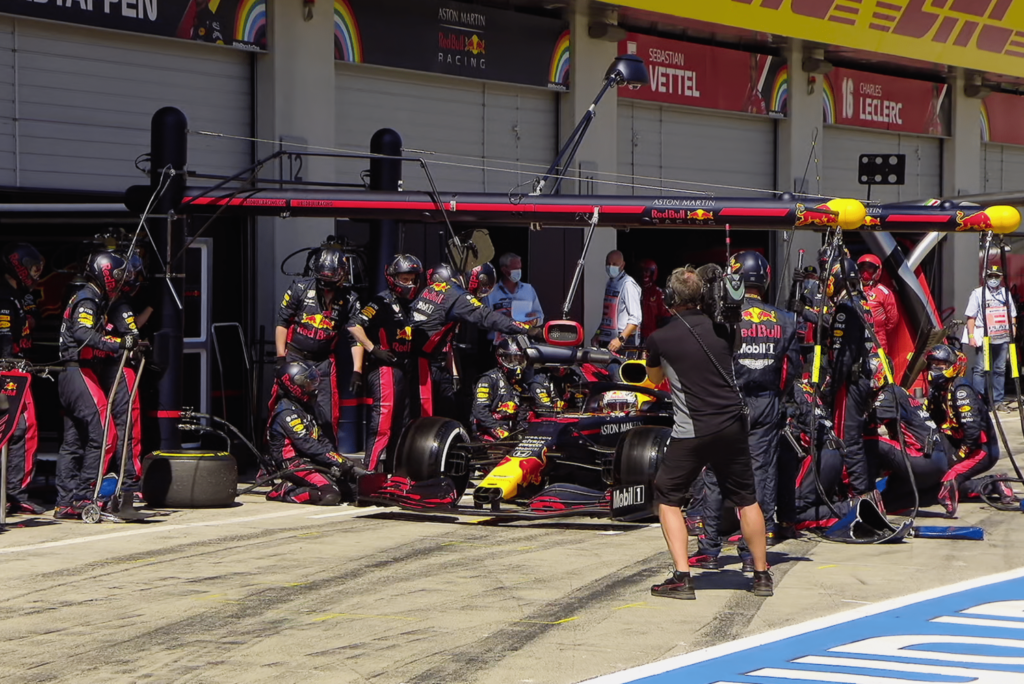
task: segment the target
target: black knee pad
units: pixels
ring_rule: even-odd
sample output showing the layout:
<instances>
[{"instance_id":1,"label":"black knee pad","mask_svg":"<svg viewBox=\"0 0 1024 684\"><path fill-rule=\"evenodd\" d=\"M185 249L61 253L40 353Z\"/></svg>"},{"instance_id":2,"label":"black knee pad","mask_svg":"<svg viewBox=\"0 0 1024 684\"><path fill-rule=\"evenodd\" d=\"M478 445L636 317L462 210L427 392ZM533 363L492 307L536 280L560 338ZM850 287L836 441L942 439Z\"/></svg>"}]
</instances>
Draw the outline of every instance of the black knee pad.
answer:
<instances>
[{"instance_id":1,"label":"black knee pad","mask_svg":"<svg viewBox=\"0 0 1024 684\"><path fill-rule=\"evenodd\" d=\"M339 504L341 499L340 491L332 485L324 485L315 490L317 494L313 494L313 498L318 498L317 505L330 506Z\"/></svg>"}]
</instances>

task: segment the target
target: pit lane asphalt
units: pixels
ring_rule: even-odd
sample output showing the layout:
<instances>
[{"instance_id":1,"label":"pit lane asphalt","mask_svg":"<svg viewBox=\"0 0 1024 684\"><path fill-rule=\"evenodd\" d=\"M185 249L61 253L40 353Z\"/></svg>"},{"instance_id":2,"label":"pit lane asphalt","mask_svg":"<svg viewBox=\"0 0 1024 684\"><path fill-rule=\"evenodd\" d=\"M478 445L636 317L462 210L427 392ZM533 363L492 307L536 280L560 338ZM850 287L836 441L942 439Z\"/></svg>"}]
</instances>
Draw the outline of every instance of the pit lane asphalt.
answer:
<instances>
[{"instance_id":1,"label":"pit lane asphalt","mask_svg":"<svg viewBox=\"0 0 1024 684\"><path fill-rule=\"evenodd\" d=\"M749 594L733 549L725 549L726 570L699 573L695 603L652 598L648 587L666 576L670 562L658 527L617 525L588 519L493 525L474 517L426 520L380 509L320 508L271 503L249 495L234 509L181 511L144 525L98 525L16 517L9 522L24 524L0 534L0 682L295 682L445 684L464 682L566 684L871 603L1024 565L1020 513L999 512L979 504L963 504L957 525L981 525L987 532L984 542L917 539L895 546L855 547L819 542L812 537L786 542L769 551L777 586L775 598L759 599ZM1024 440L1015 414L1001 414L1015 453L1024 458ZM917 524L945 524L934 507L923 514ZM996 469L1012 472L1004 458Z\"/></svg>"}]
</instances>

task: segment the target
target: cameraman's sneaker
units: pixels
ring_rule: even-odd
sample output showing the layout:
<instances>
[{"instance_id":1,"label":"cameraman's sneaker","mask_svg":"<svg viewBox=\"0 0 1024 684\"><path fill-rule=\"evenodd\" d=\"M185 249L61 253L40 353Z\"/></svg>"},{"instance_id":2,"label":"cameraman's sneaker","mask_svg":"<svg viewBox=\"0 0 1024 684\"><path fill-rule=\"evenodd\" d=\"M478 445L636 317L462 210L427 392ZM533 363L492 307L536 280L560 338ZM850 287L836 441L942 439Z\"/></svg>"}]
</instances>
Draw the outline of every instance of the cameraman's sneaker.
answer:
<instances>
[{"instance_id":1,"label":"cameraman's sneaker","mask_svg":"<svg viewBox=\"0 0 1024 684\"><path fill-rule=\"evenodd\" d=\"M719 570L721 567L717 556L707 555L698 555L689 558L688 563L690 567L695 567L706 570Z\"/></svg>"},{"instance_id":2,"label":"cameraman's sneaker","mask_svg":"<svg viewBox=\"0 0 1024 684\"><path fill-rule=\"evenodd\" d=\"M684 574L677 571L672 576L663 582L652 586L651 593L654 596L685 600L695 600L696 598L692 577L688 573Z\"/></svg>"},{"instance_id":3,"label":"cameraman's sneaker","mask_svg":"<svg viewBox=\"0 0 1024 684\"><path fill-rule=\"evenodd\" d=\"M754 595L758 597L770 597L774 595L773 580L771 574L768 570L760 571L755 570L753 582L751 590Z\"/></svg>"}]
</instances>

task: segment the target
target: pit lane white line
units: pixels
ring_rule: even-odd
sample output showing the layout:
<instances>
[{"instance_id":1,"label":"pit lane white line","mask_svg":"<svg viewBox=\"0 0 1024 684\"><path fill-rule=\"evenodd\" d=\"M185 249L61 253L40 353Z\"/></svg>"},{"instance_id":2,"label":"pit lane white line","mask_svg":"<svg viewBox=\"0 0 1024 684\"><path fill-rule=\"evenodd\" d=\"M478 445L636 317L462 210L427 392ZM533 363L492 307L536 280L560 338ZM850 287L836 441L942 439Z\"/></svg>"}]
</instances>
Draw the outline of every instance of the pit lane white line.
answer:
<instances>
[{"instance_id":1,"label":"pit lane white line","mask_svg":"<svg viewBox=\"0 0 1024 684\"><path fill-rule=\"evenodd\" d=\"M116 538L198 527L220 526L307 514L309 510L290 510L278 512L223 520L176 524L148 524L143 528L62 540L15 547L0 548L0 555L12 553L39 550L86 543ZM367 508L355 508L341 512L315 516L306 516L311 518L353 515L378 511L377 506Z\"/></svg>"},{"instance_id":2,"label":"pit lane white line","mask_svg":"<svg viewBox=\"0 0 1024 684\"><path fill-rule=\"evenodd\" d=\"M974 579L880 602L834 615L826 616L802 623L726 643L641 666L587 680L580 684L625 684L668 672L685 666L706 661L812 632L932 599L942 597L1004 581L1024 577L1024 567L1013 570Z\"/></svg>"}]
</instances>

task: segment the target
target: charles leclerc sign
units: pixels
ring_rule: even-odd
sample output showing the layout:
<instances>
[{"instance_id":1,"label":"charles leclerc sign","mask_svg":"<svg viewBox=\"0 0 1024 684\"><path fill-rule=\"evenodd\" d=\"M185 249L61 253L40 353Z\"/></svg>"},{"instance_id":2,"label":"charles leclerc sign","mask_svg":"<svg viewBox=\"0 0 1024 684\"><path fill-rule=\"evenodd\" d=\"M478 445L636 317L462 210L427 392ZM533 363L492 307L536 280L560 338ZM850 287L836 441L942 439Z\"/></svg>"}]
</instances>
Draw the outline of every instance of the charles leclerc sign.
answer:
<instances>
[{"instance_id":1,"label":"charles leclerc sign","mask_svg":"<svg viewBox=\"0 0 1024 684\"><path fill-rule=\"evenodd\" d=\"M839 68L835 68L823 78L819 77L823 87L823 102L825 123L939 136L948 135L950 100L947 85Z\"/></svg>"}]
</instances>

